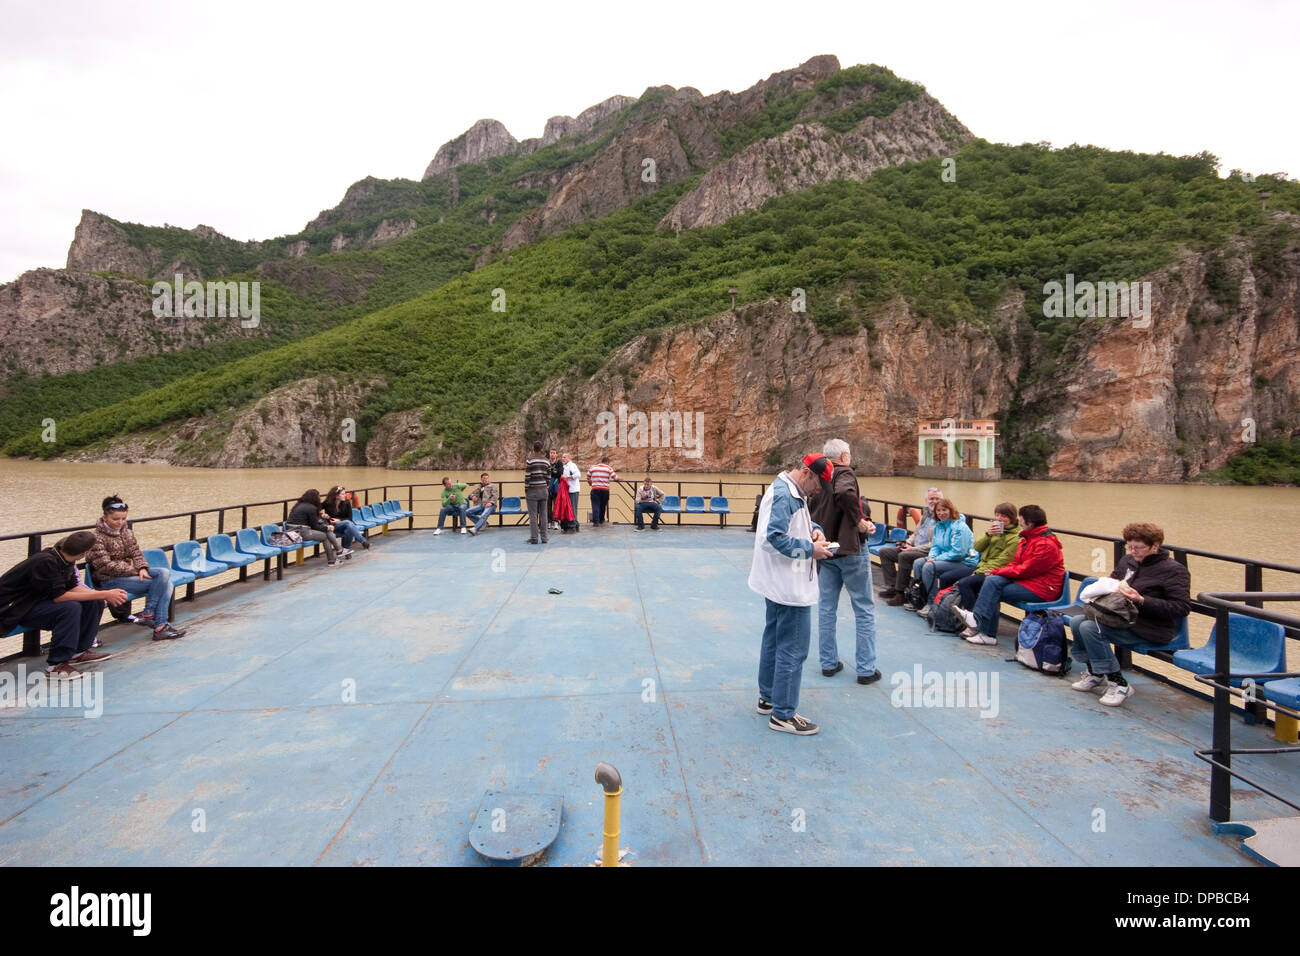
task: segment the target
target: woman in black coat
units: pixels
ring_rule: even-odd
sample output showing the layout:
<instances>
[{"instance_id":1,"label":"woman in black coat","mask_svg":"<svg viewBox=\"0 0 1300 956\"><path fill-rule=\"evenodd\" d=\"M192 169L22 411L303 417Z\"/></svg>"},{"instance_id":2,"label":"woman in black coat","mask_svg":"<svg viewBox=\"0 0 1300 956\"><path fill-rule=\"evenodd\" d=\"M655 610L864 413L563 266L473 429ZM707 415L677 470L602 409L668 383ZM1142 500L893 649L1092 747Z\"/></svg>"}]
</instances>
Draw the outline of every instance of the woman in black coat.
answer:
<instances>
[{"instance_id":1,"label":"woman in black coat","mask_svg":"<svg viewBox=\"0 0 1300 956\"><path fill-rule=\"evenodd\" d=\"M340 545L332 533L329 525L321 516L322 503L317 489L308 489L291 509L286 521L286 529L298 531L304 539L324 543L328 567L337 566Z\"/></svg>"}]
</instances>

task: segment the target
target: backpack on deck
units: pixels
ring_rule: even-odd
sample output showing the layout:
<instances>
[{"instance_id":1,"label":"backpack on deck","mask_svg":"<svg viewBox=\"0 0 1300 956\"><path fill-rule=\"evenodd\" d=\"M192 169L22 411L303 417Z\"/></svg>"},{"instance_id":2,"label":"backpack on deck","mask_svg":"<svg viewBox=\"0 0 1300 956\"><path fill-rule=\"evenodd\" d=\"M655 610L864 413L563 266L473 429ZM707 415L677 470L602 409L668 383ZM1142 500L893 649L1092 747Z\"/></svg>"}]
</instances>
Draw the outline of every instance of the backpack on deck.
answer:
<instances>
[{"instance_id":1,"label":"backpack on deck","mask_svg":"<svg viewBox=\"0 0 1300 956\"><path fill-rule=\"evenodd\" d=\"M904 606L914 611L918 611L927 604L927 591L920 580L912 578L906 588L903 597Z\"/></svg>"},{"instance_id":2,"label":"backpack on deck","mask_svg":"<svg viewBox=\"0 0 1300 956\"><path fill-rule=\"evenodd\" d=\"M960 595L955 586L949 586L938 593L931 607L927 618L931 631L941 631L951 633L959 633L967 624L957 615L953 609L960 599Z\"/></svg>"},{"instance_id":3,"label":"backpack on deck","mask_svg":"<svg viewBox=\"0 0 1300 956\"><path fill-rule=\"evenodd\" d=\"M1063 677L1069 672L1072 662L1069 656L1065 633L1065 620L1063 615L1053 612L1035 611L1027 614L1021 624L1017 636L1017 651L1014 659L1030 669Z\"/></svg>"}]
</instances>

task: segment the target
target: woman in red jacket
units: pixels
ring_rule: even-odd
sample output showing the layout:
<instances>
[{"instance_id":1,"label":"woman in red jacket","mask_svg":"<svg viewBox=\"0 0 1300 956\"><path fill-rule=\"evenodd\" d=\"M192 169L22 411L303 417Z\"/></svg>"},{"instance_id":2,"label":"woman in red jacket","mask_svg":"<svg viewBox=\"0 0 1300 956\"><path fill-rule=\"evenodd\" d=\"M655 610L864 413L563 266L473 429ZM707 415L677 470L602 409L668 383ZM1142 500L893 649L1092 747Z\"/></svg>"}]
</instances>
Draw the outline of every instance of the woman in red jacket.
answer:
<instances>
[{"instance_id":1,"label":"woman in red jacket","mask_svg":"<svg viewBox=\"0 0 1300 956\"><path fill-rule=\"evenodd\" d=\"M973 644L996 645L1000 603L1004 600L1011 602L1030 602L1053 601L1060 597L1066 576L1061 542L1049 531L1045 510L1035 505L1026 505L1019 509L1021 537L1015 556L1009 565L988 571L972 611L962 613L969 627L961 634Z\"/></svg>"}]
</instances>

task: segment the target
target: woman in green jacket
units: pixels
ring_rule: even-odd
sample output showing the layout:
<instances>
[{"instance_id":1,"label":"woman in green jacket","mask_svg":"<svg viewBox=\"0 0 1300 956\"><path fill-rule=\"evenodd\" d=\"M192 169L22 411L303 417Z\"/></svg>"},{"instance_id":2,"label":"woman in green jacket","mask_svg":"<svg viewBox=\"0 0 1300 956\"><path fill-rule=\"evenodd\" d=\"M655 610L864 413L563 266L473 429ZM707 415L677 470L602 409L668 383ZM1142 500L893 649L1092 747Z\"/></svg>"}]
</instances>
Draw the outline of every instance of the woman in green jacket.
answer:
<instances>
[{"instance_id":1,"label":"woman in green jacket","mask_svg":"<svg viewBox=\"0 0 1300 956\"><path fill-rule=\"evenodd\" d=\"M1020 533L1018 523L1018 513L1015 505L1004 501L995 507L993 520L987 532L973 543L973 548L981 554L981 559L972 573L957 582L961 607L968 610L973 608L987 571L1003 567L1011 563L1019 544Z\"/></svg>"}]
</instances>

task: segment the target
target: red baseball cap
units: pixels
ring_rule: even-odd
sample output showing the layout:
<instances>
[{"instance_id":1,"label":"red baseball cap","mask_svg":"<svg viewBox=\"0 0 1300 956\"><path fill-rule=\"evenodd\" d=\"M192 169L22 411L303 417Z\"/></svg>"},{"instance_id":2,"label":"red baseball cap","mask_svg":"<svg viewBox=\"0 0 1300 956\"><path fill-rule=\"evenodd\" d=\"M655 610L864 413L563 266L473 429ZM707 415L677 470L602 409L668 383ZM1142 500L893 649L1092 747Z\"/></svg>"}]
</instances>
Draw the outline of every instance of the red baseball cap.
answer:
<instances>
[{"instance_id":1,"label":"red baseball cap","mask_svg":"<svg viewBox=\"0 0 1300 956\"><path fill-rule=\"evenodd\" d=\"M824 455L814 454L809 454L803 457L803 464L811 470L820 478L827 481L832 480L833 470L833 465Z\"/></svg>"}]
</instances>

